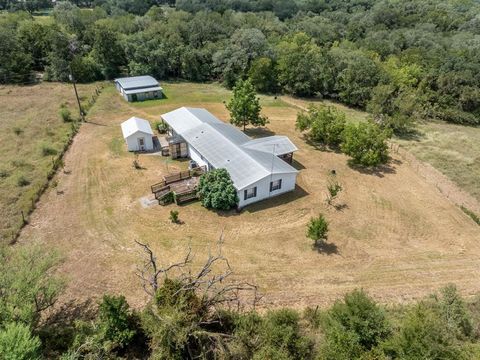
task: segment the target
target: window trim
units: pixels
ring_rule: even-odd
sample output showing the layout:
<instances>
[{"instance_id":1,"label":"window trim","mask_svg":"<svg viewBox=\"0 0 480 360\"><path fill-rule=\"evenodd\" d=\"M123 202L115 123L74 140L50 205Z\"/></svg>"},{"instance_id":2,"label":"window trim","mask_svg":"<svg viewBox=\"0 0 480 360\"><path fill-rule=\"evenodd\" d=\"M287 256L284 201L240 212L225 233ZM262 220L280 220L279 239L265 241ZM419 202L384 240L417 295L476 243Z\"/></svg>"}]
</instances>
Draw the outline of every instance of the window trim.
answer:
<instances>
[{"instance_id":1,"label":"window trim","mask_svg":"<svg viewBox=\"0 0 480 360\"><path fill-rule=\"evenodd\" d=\"M249 199L254 198L257 196L257 186L254 186L256 187L245 189L244 192L244 199L245 201ZM248 194L249 190L253 190L253 193L250 195Z\"/></svg>"},{"instance_id":2,"label":"window trim","mask_svg":"<svg viewBox=\"0 0 480 360\"><path fill-rule=\"evenodd\" d=\"M278 179L274 181L271 181L270 184L270 192L277 191L277 190L281 190L282 186L282 179ZM274 183L278 183L278 187L275 187L274 189Z\"/></svg>"}]
</instances>

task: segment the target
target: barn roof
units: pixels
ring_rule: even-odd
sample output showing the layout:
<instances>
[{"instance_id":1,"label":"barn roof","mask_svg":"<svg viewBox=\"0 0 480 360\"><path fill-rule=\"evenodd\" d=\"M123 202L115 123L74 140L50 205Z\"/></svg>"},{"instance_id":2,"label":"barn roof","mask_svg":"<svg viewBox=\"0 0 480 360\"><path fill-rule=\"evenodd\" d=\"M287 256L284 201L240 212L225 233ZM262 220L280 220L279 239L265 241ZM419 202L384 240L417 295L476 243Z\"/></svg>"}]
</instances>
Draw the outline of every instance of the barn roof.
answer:
<instances>
[{"instance_id":1,"label":"barn roof","mask_svg":"<svg viewBox=\"0 0 480 360\"><path fill-rule=\"evenodd\" d=\"M115 83L116 82L125 90L130 90L144 88L148 88L159 87L159 84L157 80L151 76L147 75L145 76L127 77L115 79Z\"/></svg>"},{"instance_id":2,"label":"barn roof","mask_svg":"<svg viewBox=\"0 0 480 360\"><path fill-rule=\"evenodd\" d=\"M144 133L153 135L153 131L152 130L149 121L136 117L131 117L131 118L127 120L121 124L122 131L124 138L126 138L137 132L142 132Z\"/></svg>"},{"instance_id":3,"label":"barn roof","mask_svg":"<svg viewBox=\"0 0 480 360\"><path fill-rule=\"evenodd\" d=\"M225 168L229 173L236 188L240 190L272 174L289 173L297 173L296 169L277 157L277 151L273 154L273 145L267 152L267 137L263 146L252 144L252 139L236 128L219 120L205 109L183 107L160 116L166 122L211 164L216 168ZM272 144L277 140L282 143L286 143L285 139L289 139L281 136L272 138Z\"/></svg>"}]
</instances>

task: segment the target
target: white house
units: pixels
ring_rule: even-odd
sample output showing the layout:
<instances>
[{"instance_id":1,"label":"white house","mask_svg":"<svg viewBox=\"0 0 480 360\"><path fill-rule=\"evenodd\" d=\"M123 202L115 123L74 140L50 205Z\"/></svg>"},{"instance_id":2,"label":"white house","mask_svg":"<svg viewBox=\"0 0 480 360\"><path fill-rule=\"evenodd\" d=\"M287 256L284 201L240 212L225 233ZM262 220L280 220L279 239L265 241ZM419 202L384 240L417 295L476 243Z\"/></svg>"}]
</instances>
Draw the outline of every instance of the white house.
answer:
<instances>
[{"instance_id":1,"label":"white house","mask_svg":"<svg viewBox=\"0 0 480 360\"><path fill-rule=\"evenodd\" d=\"M293 153L299 149L285 136L273 136L256 139L252 139L241 131L231 125L221 121L204 109L183 107L160 116L169 126L171 135L177 143L180 137L186 144L189 157L201 166L205 165L209 171L216 168L226 168L230 175L239 197L239 208L261 200L294 190L298 171L290 165Z\"/></svg>"},{"instance_id":2,"label":"white house","mask_svg":"<svg viewBox=\"0 0 480 360\"><path fill-rule=\"evenodd\" d=\"M157 80L150 76L137 76L135 77L131 77L119 78L114 80L116 88L126 100L130 102L135 101L141 101L151 99L155 99L162 98L163 94L163 90L160 86Z\"/></svg>"},{"instance_id":3,"label":"white house","mask_svg":"<svg viewBox=\"0 0 480 360\"><path fill-rule=\"evenodd\" d=\"M126 121L121 124L122 132L127 145L129 151L149 151L154 149L153 141L153 132L150 125L149 121L136 117L132 117Z\"/></svg>"}]
</instances>

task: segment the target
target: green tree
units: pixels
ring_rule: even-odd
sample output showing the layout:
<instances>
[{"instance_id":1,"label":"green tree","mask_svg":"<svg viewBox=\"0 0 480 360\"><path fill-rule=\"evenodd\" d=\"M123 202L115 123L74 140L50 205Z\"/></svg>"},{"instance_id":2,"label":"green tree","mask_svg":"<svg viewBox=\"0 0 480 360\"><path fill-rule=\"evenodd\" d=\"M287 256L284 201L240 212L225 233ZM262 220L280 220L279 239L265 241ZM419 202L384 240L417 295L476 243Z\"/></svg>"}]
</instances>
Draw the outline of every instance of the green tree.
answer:
<instances>
[{"instance_id":1,"label":"green tree","mask_svg":"<svg viewBox=\"0 0 480 360\"><path fill-rule=\"evenodd\" d=\"M252 84L250 80L239 80L233 90L233 97L226 106L230 113L230 122L236 126L243 126L243 130L245 131L247 125L250 124L254 126L264 126L267 122L267 118L261 115L261 107L259 99L256 94Z\"/></svg>"},{"instance_id":2,"label":"green tree","mask_svg":"<svg viewBox=\"0 0 480 360\"><path fill-rule=\"evenodd\" d=\"M346 294L343 301L337 301L328 312L323 325L326 340L322 352L325 359L352 359L359 358L362 353L370 351L375 348L389 337L391 333L391 328L382 309L362 290L354 290L353 292Z\"/></svg>"},{"instance_id":3,"label":"green tree","mask_svg":"<svg viewBox=\"0 0 480 360\"><path fill-rule=\"evenodd\" d=\"M361 122L357 124L347 124L343 133L343 141L341 145L341 148L344 153L352 157L352 162L353 164L371 167L386 163L388 160L388 146L386 141L391 135L391 131L382 129L376 124L369 122Z\"/></svg>"},{"instance_id":4,"label":"green tree","mask_svg":"<svg viewBox=\"0 0 480 360\"><path fill-rule=\"evenodd\" d=\"M311 219L307 227L307 236L314 241L315 246L319 246L319 242L323 242L327 240L328 230L328 223L324 216L321 214L315 218L311 218Z\"/></svg>"},{"instance_id":5,"label":"green tree","mask_svg":"<svg viewBox=\"0 0 480 360\"><path fill-rule=\"evenodd\" d=\"M15 322L24 324L28 326L35 327L38 323L43 312L53 306L56 301L59 294L63 288L63 281L51 275L51 270L60 262L58 257L53 251L47 251L36 246L30 246L28 247L0 248L0 290L0 326L5 323Z\"/></svg>"},{"instance_id":6,"label":"green tree","mask_svg":"<svg viewBox=\"0 0 480 360\"><path fill-rule=\"evenodd\" d=\"M104 295L103 299L99 307L99 318L98 322L100 338L104 341L108 342L108 348L116 348L114 347L124 348L130 343L136 332L134 324L134 319L127 302L124 296L116 296Z\"/></svg>"},{"instance_id":7,"label":"green tree","mask_svg":"<svg viewBox=\"0 0 480 360\"><path fill-rule=\"evenodd\" d=\"M470 337L472 335L473 327L470 314L464 301L459 294L455 285L451 284L441 289L441 295L439 300L440 310L443 317L451 333L456 334L457 337L461 339Z\"/></svg>"},{"instance_id":8,"label":"green tree","mask_svg":"<svg viewBox=\"0 0 480 360\"><path fill-rule=\"evenodd\" d=\"M32 335L30 328L24 324L16 323L8 323L0 332L0 358L4 360L33 360L40 359L41 342L37 336Z\"/></svg>"},{"instance_id":9,"label":"green tree","mask_svg":"<svg viewBox=\"0 0 480 360\"><path fill-rule=\"evenodd\" d=\"M297 116L296 125L296 129L302 131L309 130L308 136L311 140L330 146L337 146L341 144L343 132L346 124L345 114L332 106L323 106L325 105L315 106L311 105L307 112L302 112Z\"/></svg>"},{"instance_id":10,"label":"green tree","mask_svg":"<svg viewBox=\"0 0 480 360\"><path fill-rule=\"evenodd\" d=\"M207 208L222 210L228 210L237 205L239 199L235 188L228 172L226 169L216 169L203 174L200 178L198 189L198 192L203 205Z\"/></svg>"},{"instance_id":11,"label":"green tree","mask_svg":"<svg viewBox=\"0 0 480 360\"><path fill-rule=\"evenodd\" d=\"M262 57L257 59L253 62L249 72L249 78L257 91L263 93L273 93L277 91L278 87L278 75L276 70L276 66L273 60L267 57Z\"/></svg>"}]
</instances>

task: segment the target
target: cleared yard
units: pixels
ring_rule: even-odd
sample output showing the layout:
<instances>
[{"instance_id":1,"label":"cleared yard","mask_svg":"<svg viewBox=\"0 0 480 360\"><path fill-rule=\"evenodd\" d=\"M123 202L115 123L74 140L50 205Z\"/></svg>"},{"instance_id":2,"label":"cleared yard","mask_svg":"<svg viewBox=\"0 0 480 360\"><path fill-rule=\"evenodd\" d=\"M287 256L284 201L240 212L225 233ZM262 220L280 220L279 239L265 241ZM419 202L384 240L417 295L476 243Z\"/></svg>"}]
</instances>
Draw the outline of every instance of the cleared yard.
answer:
<instances>
[{"instance_id":1,"label":"cleared yard","mask_svg":"<svg viewBox=\"0 0 480 360\"><path fill-rule=\"evenodd\" d=\"M65 261L58 271L71 280L63 300L82 300L92 296L97 297L106 292L123 293L133 305L141 305L146 298L134 271L140 260L140 250L134 243L135 239L149 243L164 264L181 258L190 242L199 262L223 232L225 237L224 252L229 259L237 277L257 283L264 295L263 304L269 306L284 305L297 306L329 304L350 289L363 287L379 300L385 302L401 302L418 298L447 283L454 282L466 296L479 292L480 240L478 226L439 193L436 188L423 181L412 168L396 159L383 172L363 173L348 168L344 155L330 152L321 152L304 142L293 128L298 109L278 99L263 97L264 111L270 120L267 130L248 130L255 135L278 133L286 135L301 149L295 155L295 166L301 170L295 192L249 207L239 214L233 211L219 214L202 208L198 202L179 207L143 206L142 198L149 196L150 186L159 181L164 174L186 168L187 162L167 161L160 156L142 155L138 158L145 170L135 170L132 165L133 155L126 152L119 124L135 114L155 122L161 113L186 105L204 107L223 120L228 118L222 101L228 98L229 92L214 84L166 83L165 87L168 99L135 104L125 103L112 87L106 88L88 116L89 123L83 125L66 157L66 169L72 172L58 174L58 189L64 192L49 191L43 196L28 226L23 230L20 242L41 242L58 249L65 255ZM307 221L322 211L330 222L329 247L322 253L313 250L305 232ZM330 209L325 203L327 177L332 168L336 170L338 179L344 188L339 200L342 210ZM172 224L168 218L171 209L178 209L183 225Z\"/></svg>"},{"instance_id":2,"label":"cleared yard","mask_svg":"<svg viewBox=\"0 0 480 360\"><path fill-rule=\"evenodd\" d=\"M10 241L22 223L21 211L27 214L32 205L32 200L39 188L45 184L48 173L52 166L52 159L63 147L68 140L72 130L71 123L66 123L61 120L58 113L61 104L65 103L72 111L72 115L76 117L78 113L76 106L75 96L71 84L43 83L35 86L0 86L0 151L1 155L0 160L0 241ZM78 89L81 97L85 99L91 95L96 85L79 85Z\"/></svg>"}]
</instances>

